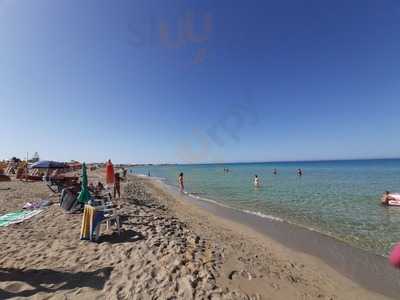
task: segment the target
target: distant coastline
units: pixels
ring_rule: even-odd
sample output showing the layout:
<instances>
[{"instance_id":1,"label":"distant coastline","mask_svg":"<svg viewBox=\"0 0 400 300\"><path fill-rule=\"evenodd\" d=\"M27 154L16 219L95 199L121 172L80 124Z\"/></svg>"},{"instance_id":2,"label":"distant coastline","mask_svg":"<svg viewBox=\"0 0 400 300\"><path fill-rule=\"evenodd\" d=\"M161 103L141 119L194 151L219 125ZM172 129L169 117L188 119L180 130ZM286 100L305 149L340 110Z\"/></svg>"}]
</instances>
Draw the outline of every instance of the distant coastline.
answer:
<instances>
[{"instance_id":1,"label":"distant coastline","mask_svg":"<svg viewBox=\"0 0 400 300\"><path fill-rule=\"evenodd\" d=\"M125 167L130 167L151 166L169 166L192 165L218 165L241 164L272 164L277 163L275 164L286 163L311 163L316 162L314 163L323 162L339 162L344 161L342 162L355 161L383 161L400 160L400 157L396 157L392 158L360 158L350 159L352 158L346 159L329 159L307 160L288 160L266 161L243 161L221 162L196 162L186 163L182 162L176 163L128 163L118 164L118 166Z\"/></svg>"}]
</instances>

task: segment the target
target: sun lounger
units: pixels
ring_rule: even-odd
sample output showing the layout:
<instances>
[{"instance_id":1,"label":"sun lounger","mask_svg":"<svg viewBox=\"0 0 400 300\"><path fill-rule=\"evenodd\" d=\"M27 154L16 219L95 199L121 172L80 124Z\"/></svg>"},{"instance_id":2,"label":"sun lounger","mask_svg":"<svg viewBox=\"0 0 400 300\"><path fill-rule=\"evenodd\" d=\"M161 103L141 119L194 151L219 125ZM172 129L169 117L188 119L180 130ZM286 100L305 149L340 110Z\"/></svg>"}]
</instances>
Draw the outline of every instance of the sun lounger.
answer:
<instances>
[{"instance_id":1,"label":"sun lounger","mask_svg":"<svg viewBox=\"0 0 400 300\"><path fill-rule=\"evenodd\" d=\"M17 179L21 179L24 174L25 170L22 168L18 168L16 173L16 177Z\"/></svg>"},{"instance_id":2,"label":"sun lounger","mask_svg":"<svg viewBox=\"0 0 400 300\"><path fill-rule=\"evenodd\" d=\"M41 181L43 180L43 176L37 175L25 175L27 176L23 176L23 180L24 179L28 181Z\"/></svg>"},{"instance_id":3,"label":"sun lounger","mask_svg":"<svg viewBox=\"0 0 400 300\"><path fill-rule=\"evenodd\" d=\"M82 210L82 204L78 202L77 196L78 198L79 186L78 188L74 187L70 187L62 190L60 197L60 207L64 209L65 211L70 212L77 212Z\"/></svg>"},{"instance_id":4,"label":"sun lounger","mask_svg":"<svg viewBox=\"0 0 400 300\"><path fill-rule=\"evenodd\" d=\"M79 188L80 186L78 182L79 178L75 176L70 176L58 175L54 177L46 176L44 179L45 182L49 188L49 189L55 193L59 193L65 188L73 187L75 188Z\"/></svg>"},{"instance_id":5,"label":"sun lounger","mask_svg":"<svg viewBox=\"0 0 400 300\"><path fill-rule=\"evenodd\" d=\"M2 174L0 176L0 182L9 181L11 181L11 178L9 176Z\"/></svg>"}]
</instances>

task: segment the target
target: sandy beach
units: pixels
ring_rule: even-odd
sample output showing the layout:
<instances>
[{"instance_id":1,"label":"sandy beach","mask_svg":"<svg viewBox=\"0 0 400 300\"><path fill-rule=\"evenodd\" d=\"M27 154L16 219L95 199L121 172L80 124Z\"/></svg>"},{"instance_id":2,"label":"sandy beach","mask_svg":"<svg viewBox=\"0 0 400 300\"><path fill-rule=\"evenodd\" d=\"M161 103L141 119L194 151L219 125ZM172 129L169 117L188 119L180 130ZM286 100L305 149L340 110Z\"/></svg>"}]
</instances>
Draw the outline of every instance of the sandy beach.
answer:
<instances>
[{"instance_id":1,"label":"sandy beach","mask_svg":"<svg viewBox=\"0 0 400 300\"><path fill-rule=\"evenodd\" d=\"M120 237L114 232L106 232L97 243L79 240L82 214L66 214L57 204L59 199L41 182L25 182L14 180L0 183L0 214L21 209L25 202L42 199L50 199L54 204L41 213L22 223L0 228L0 299L230 299L387 299L382 295L371 292L345 277L318 258L288 248L247 226L218 216L170 192L161 184L154 180L132 176L121 186L124 192L120 201L123 231ZM89 180L94 181L102 180L103 171L89 172Z\"/></svg>"}]
</instances>

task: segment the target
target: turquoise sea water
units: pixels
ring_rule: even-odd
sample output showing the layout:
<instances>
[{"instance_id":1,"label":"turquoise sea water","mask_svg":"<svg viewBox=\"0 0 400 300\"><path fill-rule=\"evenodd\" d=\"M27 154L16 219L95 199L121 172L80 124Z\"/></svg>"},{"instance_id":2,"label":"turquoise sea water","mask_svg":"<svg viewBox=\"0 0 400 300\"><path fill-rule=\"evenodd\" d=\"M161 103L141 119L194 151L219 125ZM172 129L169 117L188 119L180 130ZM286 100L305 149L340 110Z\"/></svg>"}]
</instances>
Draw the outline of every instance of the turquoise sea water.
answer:
<instances>
[{"instance_id":1,"label":"turquoise sea water","mask_svg":"<svg viewBox=\"0 0 400 300\"><path fill-rule=\"evenodd\" d=\"M400 192L400 160L354 160L347 161L299 162L214 164L157 166L135 167L130 170L135 173L146 174L150 172L151 176L161 178L168 184L177 186L177 174L184 171L186 191L198 197L214 200L222 204L268 217L274 217L330 235L356 246L385 256L392 245L400 240L400 207L384 207L379 204L381 194L386 190ZM256 173L261 178L262 186L258 188L253 187L253 178ZM299 177L295 174L298 167L304 169L304 176ZM279 171L277 175L272 174L273 167ZM229 168L231 172L224 174L224 168Z\"/></svg>"}]
</instances>

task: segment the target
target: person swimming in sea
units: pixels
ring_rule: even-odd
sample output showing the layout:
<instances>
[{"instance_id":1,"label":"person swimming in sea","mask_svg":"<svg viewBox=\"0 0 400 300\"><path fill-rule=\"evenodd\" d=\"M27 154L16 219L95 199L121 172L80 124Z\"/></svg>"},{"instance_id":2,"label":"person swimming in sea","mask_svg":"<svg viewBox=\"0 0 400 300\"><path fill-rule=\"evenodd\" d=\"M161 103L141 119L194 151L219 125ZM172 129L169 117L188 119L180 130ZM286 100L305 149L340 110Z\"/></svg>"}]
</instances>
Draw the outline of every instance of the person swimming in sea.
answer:
<instances>
[{"instance_id":1,"label":"person swimming in sea","mask_svg":"<svg viewBox=\"0 0 400 300\"><path fill-rule=\"evenodd\" d=\"M397 204L400 200L400 195L398 194L392 193L388 191L385 191L381 198L381 204L384 205L390 205L390 201L394 201L395 202L394 205L398 205Z\"/></svg>"},{"instance_id":2,"label":"person swimming in sea","mask_svg":"<svg viewBox=\"0 0 400 300\"><path fill-rule=\"evenodd\" d=\"M182 171L179 175L178 179L178 183L180 191L181 192L185 191L184 190L184 175Z\"/></svg>"},{"instance_id":3,"label":"person swimming in sea","mask_svg":"<svg viewBox=\"0 0 400 300\"><path fill-rule=\"evenodd\" d=\"M303 171L300 167L297 171L297 175L300 176L302 176L303 175Z\"/></svg>"},{"instance_id":4,"label":"person swimming in sea","mask_svg":"<svg viewBox=\"0 0 400 300\"><path fill-rule=\"evenodd\" d=\"M254 180L254 186L256 187L260 187L260 180L258 176L259 175L255 175Z\"/></svg>"},{"instance_id":5,"label":"person swimming in sea","mask_svg":"<svg viewBox=\"0 0 400 300\"><path fill-rule=\"evenodd\" d=\"M393 199L390 197L390 193L391 192L387 191L382 195L381 200L381 204L385 205L389 205L389 201Z\"/></svg>"}]
</instances>

